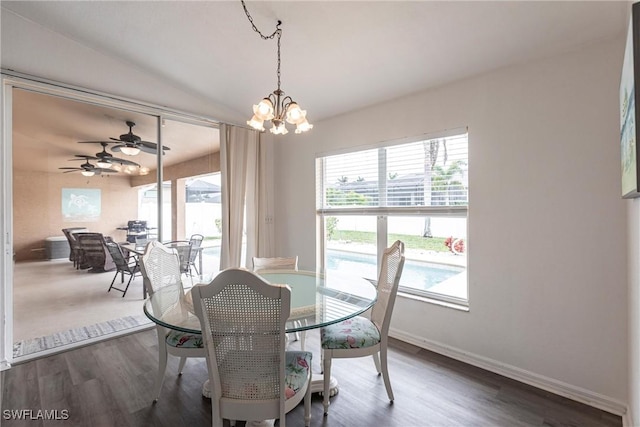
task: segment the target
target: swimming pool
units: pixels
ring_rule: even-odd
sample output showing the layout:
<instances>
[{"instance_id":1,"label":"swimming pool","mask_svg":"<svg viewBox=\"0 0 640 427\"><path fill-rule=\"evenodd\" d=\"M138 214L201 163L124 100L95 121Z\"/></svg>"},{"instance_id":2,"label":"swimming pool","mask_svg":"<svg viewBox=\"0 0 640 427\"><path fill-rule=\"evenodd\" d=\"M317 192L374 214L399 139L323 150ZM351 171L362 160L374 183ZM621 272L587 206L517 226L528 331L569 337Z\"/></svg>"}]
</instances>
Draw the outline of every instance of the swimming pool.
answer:
<instances>
[{"instance_id":1,"label":"swimming pool","mask_svg":"<svg viewBox=\"0 0 640 427\"><path fill-rule=\"evenodd\" d=\"M404 266L400 284L406 286L418 289L426 290L464 271L463 267L452 266L425 262L413 260L406 260ZM326 262L328 270L338 270L352 273L362 277L377 279L376 255L337 250L333 249L328 249ZM203 250L203 255L207 261L203 263L206 266L219 264L220 247L209 247Z\"/></svg>"},{"instance_id":2,"label":"swimming pool","mask_svg":"<svg viewBox=\"0 0 640 427\"><path fill-rule=\"evenodd\" d=\"M414 288L426 290L441 282L464 271L464 267L451 266L412 260L406 260L404 266L400 284ZM377 278L376 256L367 254L328 249L327 252L327 270L335 270L348 271L367 278Z\"/></svg>"}]
</instances>

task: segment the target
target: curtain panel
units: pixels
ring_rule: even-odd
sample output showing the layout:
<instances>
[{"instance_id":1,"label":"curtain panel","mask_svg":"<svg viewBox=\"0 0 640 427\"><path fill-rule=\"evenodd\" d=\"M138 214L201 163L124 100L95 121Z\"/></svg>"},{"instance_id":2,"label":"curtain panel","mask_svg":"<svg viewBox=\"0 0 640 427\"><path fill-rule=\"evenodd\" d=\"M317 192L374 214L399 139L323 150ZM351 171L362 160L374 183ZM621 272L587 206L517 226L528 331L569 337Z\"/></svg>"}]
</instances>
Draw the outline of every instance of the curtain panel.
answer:
<instances>
[{"instance_id":1,"label":"curtain panel","mask_svg":"<svg viewBox=\"0 0 640 427\"><path fill-rule=\"evenodd\" d=\"M270 146L261 141L260 133L254 130L223 124L220 129L221 174L222 196L222 239L220 259L220 269L245 266L250 269L252 256L271 256L274 250L272 204L273 194L272 163ZM243 235L246 231L246 246L243 258Z\"/></svg>"}]
</instances>

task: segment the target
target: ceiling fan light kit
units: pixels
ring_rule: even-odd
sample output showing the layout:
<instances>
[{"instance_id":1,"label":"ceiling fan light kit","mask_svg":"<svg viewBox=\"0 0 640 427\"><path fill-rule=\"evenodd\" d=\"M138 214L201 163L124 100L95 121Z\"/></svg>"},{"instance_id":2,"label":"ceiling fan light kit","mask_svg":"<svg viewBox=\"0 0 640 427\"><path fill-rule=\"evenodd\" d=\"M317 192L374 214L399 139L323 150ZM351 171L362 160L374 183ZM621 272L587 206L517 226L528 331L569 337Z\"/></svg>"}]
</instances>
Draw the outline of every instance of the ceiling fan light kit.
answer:
<instances>
[{"instance_id":1,"label":"ceiling fan light kit","mask_svg":"<svg viewBox=\"0 0 640 427\"><path fill-rule=\"evenodd\" d=\"M281 65L281 37L282 31L280 27L283 23L278 19L275 32L268 36L263 35L255 25L252 18L247 9L244 0L241 0L246 15L254 30L264 40L272 39L277 36L277 89L266 97L256 105L253 105L253 117L246 123L253 128L260 131L265 131L264 124L265 121L272 121L272 126L269 131L276 135L281 134L283 135L288 133L285 123L296 125L295 133L298 134L312 129L313 125L309 123L306 117L306 110L302 110L296 102L289 96L283 96L286 94L281 89L281 73L280 69Z\"/></svg>"}]
</instances>

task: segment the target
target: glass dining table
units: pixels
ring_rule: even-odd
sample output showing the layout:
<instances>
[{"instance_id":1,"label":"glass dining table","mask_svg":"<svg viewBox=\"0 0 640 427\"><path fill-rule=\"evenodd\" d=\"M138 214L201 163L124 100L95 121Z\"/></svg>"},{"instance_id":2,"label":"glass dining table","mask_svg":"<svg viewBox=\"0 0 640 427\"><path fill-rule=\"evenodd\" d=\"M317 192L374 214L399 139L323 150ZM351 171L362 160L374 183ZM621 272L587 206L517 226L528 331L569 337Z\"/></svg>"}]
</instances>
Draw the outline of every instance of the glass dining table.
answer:
<instances>
[{"instance_id":1,"label":"glass dining table","mask_svg":"<svg viewBox=\"0 0 640 427\"><path fill-rule=\"evenodd\" d=\"M373 306L377 298L376 288L369 280L335 271L328 271L324 273L296 270L266 270L256 273L271 284L287 284L291 290L291 313L287 323L286 332L289 333L319 328L351 318L361 314ZM155 323L166 328L188 333L201 333L200 323L194 312L190 289L182 290L180 285L164 287L145 300L143 309L146 316ZM321 374L315 374L312 383L312 392L323 392L323 379ZM194 279L194 284L211 282L212 276L202 276ZM336 379L332 378L331 387L333 396L337 392L338 384ZM205 396L209 394L206 385L202 392Z\"/></svg>"}]
</instances>

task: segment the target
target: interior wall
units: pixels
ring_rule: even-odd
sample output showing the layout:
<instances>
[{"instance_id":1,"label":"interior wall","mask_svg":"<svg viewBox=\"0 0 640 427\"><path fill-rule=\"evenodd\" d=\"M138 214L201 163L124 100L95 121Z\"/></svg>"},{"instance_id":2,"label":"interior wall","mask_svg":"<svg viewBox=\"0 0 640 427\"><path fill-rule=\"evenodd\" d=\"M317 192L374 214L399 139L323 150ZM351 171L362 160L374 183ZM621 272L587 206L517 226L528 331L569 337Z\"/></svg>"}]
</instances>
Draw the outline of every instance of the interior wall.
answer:
<instances>
[{"instance_id":1,"label":"interior wall","mask_svg":"<svg viewBox=\"0 0 640 427\"><path fill-rule=\"evenodd\" d=\"M439 348L552 385L555 389L581 393L588 399L603 401L622 414L627 401L627 269L625 205L620 196L620 170L618 92L624 45L623 36L561 55L507 68L316 123L312 131L302 135L291 134L276 140L275 170L277 247L280 252L299 255L300 269L315 269L316 240L314 156L319 153L356 148L361 145L469 126L469 193L468 238L469 312L460 311L399 296L391 325L392 334L432 348Z\"/></svg>"},{"instance_id":2,"label":"interior wall","mask_svg":"<svg viewBox=\"0 0 640 427\"><path fill-rule=\"evenodd\" d=\"M138 190L130 186L129 177L105 176L84 177L79 173L38 173L26 171L14 171L13 178L13 245L17 261L44 259L44 238L55 236L63 236L62 228L75 227L86 227L89 231L102 233L119 241L126 241L126 232L115 228L126 226L128 220L136 217L138 209ZM62 212L62 188L101 189L101 214L98 222L64 222Z\"/></svg>"}]
</instances>

